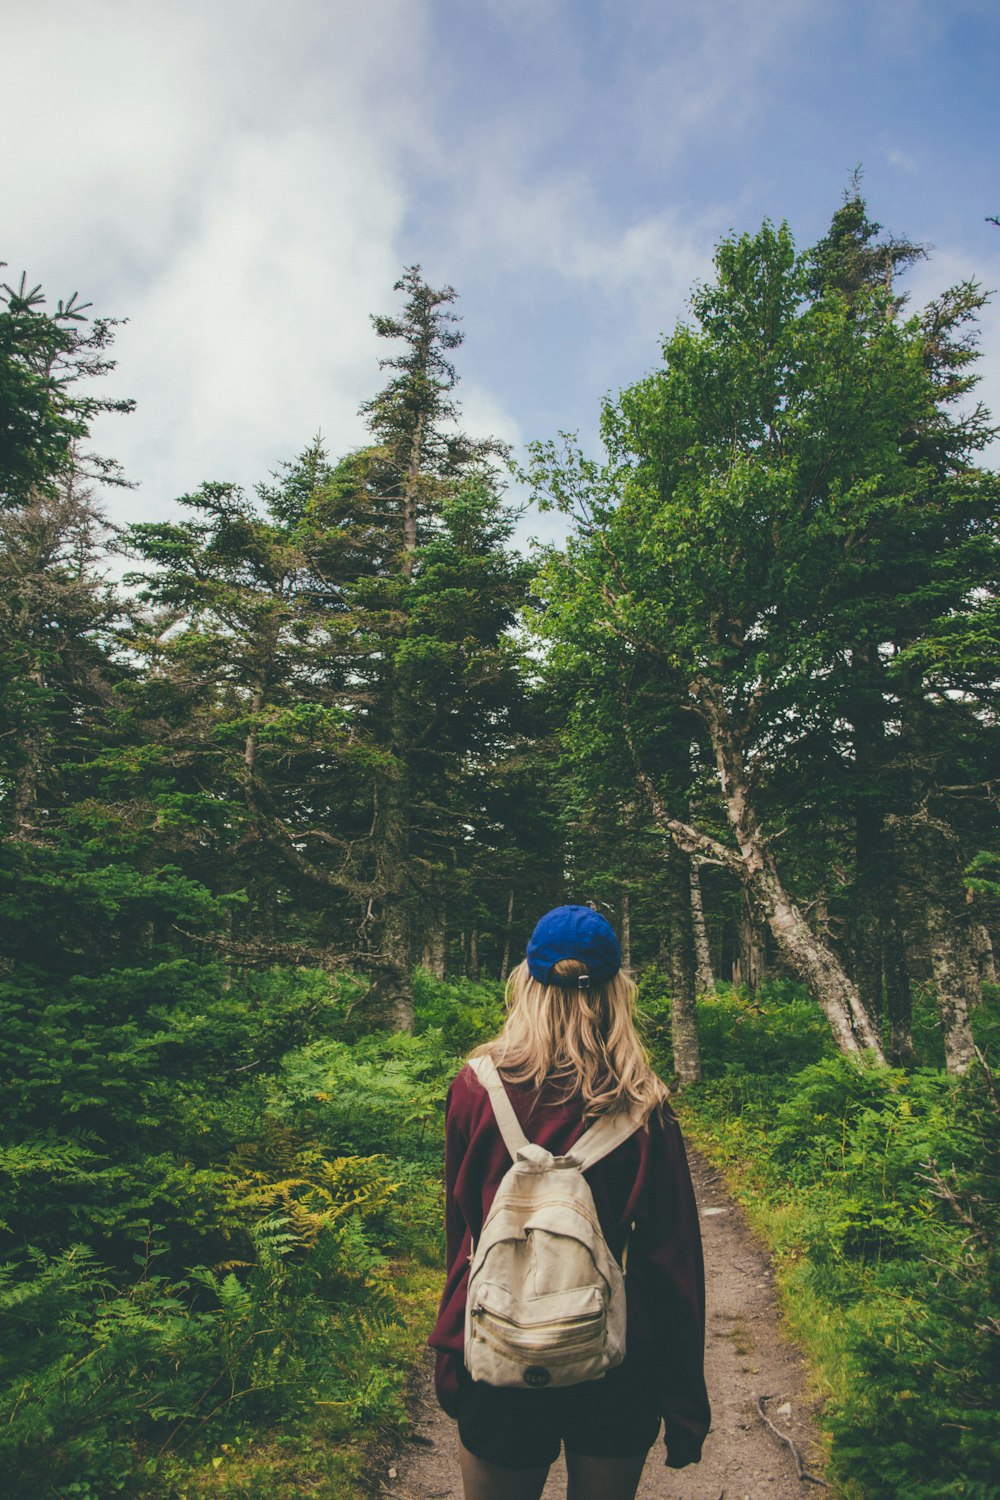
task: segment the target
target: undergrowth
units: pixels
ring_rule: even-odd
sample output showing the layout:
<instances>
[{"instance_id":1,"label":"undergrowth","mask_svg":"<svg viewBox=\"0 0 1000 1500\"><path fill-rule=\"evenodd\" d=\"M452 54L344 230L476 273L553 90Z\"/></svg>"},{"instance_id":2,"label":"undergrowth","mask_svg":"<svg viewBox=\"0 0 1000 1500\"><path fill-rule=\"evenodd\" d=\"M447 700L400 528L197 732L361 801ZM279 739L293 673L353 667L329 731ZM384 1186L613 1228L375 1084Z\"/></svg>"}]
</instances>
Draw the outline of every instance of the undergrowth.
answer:
<instances>
[{"instance_id":1,"label":"undergrowth","mask_svg":"<svg viewBox=\"0 0 1000 1500\"><path fill-rule=\"evenodd\" d=\"M719 1164L775 1253L789 1321L809 1358L829 1446L831 1478L856 1500L994 1500L1000 1492L998 1237L1000 1229L1000 1101L991 1071L977 1064L964 1078L950 1078L936 1065L909 1069L861 1069L833 1051L817 1007L778 983L751 1000L728 989L698 1004L705 1078L682 1099L685 1131ZM992 992L976 1023L986 1055L995 1050L999 998ZM654 982L646 995L663 1037L668 1034L662 993ZM921 1016L933 1045L936 1041L928 1016Z\"/></svg>"},{"instance_id":2,"label":"undergrowth","mask_svg":"<svg viewBox=\"0 0 1000 1500\"><path fill-rule=\"evenodd\" d=\"M156 1019L162 1054L171 1058L170 1101L150 1134L133 1117L129 1130L75 1128L70 1117L47 1130L25 1131L9 1120L0 1149L0 1463L6 1493L26 1497L279 1497L308 1492L340 1500L356 1492L369 1447L406 1429L405 1382L431 1326L442 1254L441 1143L445 1091L467 1047L496 1022L498 988L448 987L418 979L416 1036L358 1035L353 1013L362 982L305 971L276 971L165 1011Z\"/></svg>"},{"instance_id":3,"label":"undergrowth","mask_svg":"<svg viewBox=\"0 0 1000 1500\"><path fill-rule=\"evenodd\" d=\"M0 1142L0 1467L9 1494L41 1500L104 1500L117 1495L155 1500L279 1500L307 1492L325 1500L360 1497L372 1449L406 1432L406 1387L430 1327L441 1282L441 1130L446 1089L465 1052L500 1026L501 987L417 978L415 1035L363 1035L356 1016L361 980L286 969L225 989L207 969L193 976L189 1001L150 1005L150 1028L160 1060L170 1059L169 1090L154 1070L113 1063L111 1092L53 1107L57 1060L51 1049L17 1083ZM917 1014L918 1067L862 1070L835 1054L822 1013L797 987L778 981L752 999L726 989L698 1005L705 1077L680 1103L686 1132L720 1164L775 1254L790 1324L808 1354L828 1440L830 1477L851 1500L992 1500L999 1494L997 1240L1000 1229L1000 1105L990 1072L978 1065L962 1080L944 1075L930 1008ZM640 989L647 1038L663 1072L668 1073L670 1006L661 981L650 975ZM986 1057L996 1055L1000 1019L995 992L975 1020ZM23 1103L42 1079L49 1127Z\"/></svg>"}]
</instances>

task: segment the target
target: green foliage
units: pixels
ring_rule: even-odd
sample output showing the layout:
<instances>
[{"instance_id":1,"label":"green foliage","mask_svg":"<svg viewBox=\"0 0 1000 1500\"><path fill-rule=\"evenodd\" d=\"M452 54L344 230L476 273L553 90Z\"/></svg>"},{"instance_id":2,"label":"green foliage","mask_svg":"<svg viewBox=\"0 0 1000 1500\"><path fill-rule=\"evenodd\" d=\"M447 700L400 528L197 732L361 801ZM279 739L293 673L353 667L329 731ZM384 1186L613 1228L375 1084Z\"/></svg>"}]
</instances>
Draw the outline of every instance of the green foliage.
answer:
<instances>
[{"instance_id":1,"label":"green foliage","mask_svg":"<svg viewBox=\"0 0 1000 1500\"><path fill-rule=\"evenodd\" d=\"M995 828L962 798L985 776L996 689L996 480L971 467L990 433L984 412L955 404L973 387L971 323L984 295L969 283L912 317L891 283L916 248L880 239L855 193L815 250L797 255L786 226L728 239L655 373L606 404L607 465L538 448L533 478L582 523L564 553L544 559L533 611L553 651L539 664L512 629L529 585L503 489L503 445L473 442L456 428L453 293L405 272L403 314L374 320L393 345L386 388L365 407L372 443L332 462L318 441L251 493L213 482L182 498L180 518L132 526L123 544L141 568L127 597L107 582L101 515L80 481L79 445L96 413L129 405L81 395L77 380L107 372L111 322L86 323L74 298L50 314L26 282L0 296L0 1466L15 1494L277 1497L354 1491L360 1440L404 1426L403 1384L429 1320L441 1251L440 1131L447 1085L465 1053L502 1024L500 984L414 977L414 1035L370 1035L373 1024L407 1017L410 942L454 969L497 975L521 946L529 916L570 894L630 915L640 962L670 943L689 871L667 858L635 778L637 755L669 812L725 840L707 704L723 705L768 833L762 840L847 950L860 809L901 829L944 779L978 921L996 916ZM698 1005L705 1078L687 1107L730 1162L753 1161L761 1196L797 1222L793 1294L833 1322L841 1379L827 1408L837 1470L872 1495L985 1496L995 1436L984 1397L995 1377L996 1099L984 1074L946 1081L934 1011L916 995L917 1070L862 1074L834 1057L823 1016L795 987L779 980L753 996L723 987ZM640 995L649 1045L668 1073L672 1004L663 979L647 971ZM733 925L732 862L702 869L713 917ZM995 992L976 1033L991 1057L1000 1035Z\"/></svg>"},{"instance_id":2,"label":"green foliage","mask_svg":"<svg viewBox=\"0 0 1000 1500\"><path fill-rule=\"evenodd\" d=\"M23 274L17 287L0 285L0 507L22 503L34 490L62 477L74 466L73 446L88 435L91 422L102 411L130 411L135 403L72 390L78 381L106 374L115 367L108 355L116 319L87 319L88 303L80 303L76 293L58 302L54 313L45 309L46 299L39 285L31 287ZM97 470L106 482L120 476L112 462L95 460Z\"/></svg>"},{"instance_id":3,"label":"green foliage","mask_svg":"<svg viewBox=\"0 0 1000 1500\"><path fill-rule=\"evenodd\" d=\"M980 1066L958 1080L935 1068L866 1070L829 1051L808 1003L786 994L782 1006L767 985L757 1005L727 994L702 1006L728 1018L728 1025L703 1028L707 1081L685 1094L684 1112L704 1142L742 1175L755 1215L781 1233L789 1312L829 1391L822 1417L831 1435L833 1473L872 1500L892 1500L901 1493L925 1499L992 1496L1000 1441L995 1399L999 1372L996 1327L1000 1280L1000 1106L994 1081ZM744 1016L738 1057L730 1055L737 1012ZM997 1022L988 1012L976 1018L981 1039ZM820 1043L819 1056L803 1066L803 1056Z\"/></svg>"},{"instance_id":4,"label":"green foliage","mask_svg":"<svg viewBox=\"0 0 1000 1500\"><path fill-rule=\"evenodd\" d=\"M496 989L474 986L466 1015L461 988L419 981L427 1028L418 1036L371 1035L348 1043L331 1034L349 1025L348 1009L364 982L348 975L271 970L224 989L211 968L198 991L179 991L168 1015L156 985L148 1000L173 1045L158 1053L159 1085L170 1087L171 1105L133 1068L133 1104L123 1088L120 1120L142 1128L142 1090L153 1088L149 1137L121 1138L116 1115L94 1114L88 1134L71 1135L75 1106L63 1125L0 1146L6 1263L0 1276L0 1465L18 1493L159 1494L168 1481L194 1485L205 1453L230 1453L268 1431L311 1431L319 1413L336 1413L343 1432L398 1425L404 1418L396 1323L404 1314L392 1256L441 1263L440 1163L444 1092L460 1061L442 1035L485 1023ZM431 1298L409 1316L425 1329Z\"/></svg>"},{"instance_id":5,"label":"green foliage","mask_svg":"<svg viewBox=\"0 0 1000 1500\"><path fill-rule=\"evenodd\" d=\"M502 987L498 984L474 983L467 980L436 980L424 970L418 970L414 979L415 1030L419 1034L431 1030L439 1031L446 1047L457 1056L469 1052L476 1046L498 1033L502 1026L505 1012Z\"/></svg>"},{"instance_id":6,"label":"green foliage","mask_svg":"<svg viewBox=\"0 0 1000 1500\"><path fill-rule=\"evenodd\" d=\"M177 1452L220 1435L308 1412L315 1400L353 1400L353 1376L370 1333L394 1315L385 1260L370 1246L357 1219L349 1215L302 1251L304 1239L291 1222L273 1214L252 1233L253 1258L236 1270L195 1268L179 1283L151 1270L164 1248L151 1241L140 1279L124 1287L84 1251L72 1250L52 1261L33 1256L30 1280L8 1266L0 1290L6 1352L0 1371L4 1422L0 1450L5 1474L27 1494L72 1481L90 1485L95 1496L135 1489L135 1444Z\"/></svg>"},{"instance_id":7,"label":"green foliage","mask_svg":"<svg viewBox=\"0 0 1000 1500\"><path fill-rule=\"evenodd\" d=\"M384 390L365 405L372 441L362 450L332 462L319 439L250 495L232 484L208 483L180 499L182 518L131 526L123 544L142 568L129 578L142 589L127 632L128 650L142 665L128 693L134 732L160 749L139 768L143 823L165 842L196 850L215 888L245 891L243 909L231 912L231 936L256 954L267 930L274 958L291 947L320 963L336 952L369 970L368 1020L408 1011L411 938L445 904L453 923L478 910L471 856L478 831L496 828L483 804L496 766L519 735L524 651L511 629L527 588L528 566L509 548L516 515L502 494L503 444L474 441L456 430L455 373L448 356L461 342L450 287L434 292L412 267L395 287L407 296L402 316L373 320L396 351L381 361L392 373ZM112 782L115 756L104 758Z\"/></svg>"},{"instance_id":8,"label":"green foliage","mask_svg":"<svg viewBox=\"0 0 1000 1500\"><path fill-rule=\"evenodd\" d=\"M820 995L845 1048L854 1045L844 994L854 983L862 994L853 1029L880 1003L882 952L871 955L895 901L912 909L917 890L948 910L951 928L967 942L958 859L921 857L916 847L921 822L940 828L973 817L955 808L954 792L968 793L994 843L997 817L986 791L995 757L997 548L1000 489L995 472L975 467L994 434L986 408L959 400L976 385L974 320L986 301L982 287L964 282L913 314L892 278L921 255L918 247L880 238L855 185L819 246L797 252L787 223L727 237L718 247L712 276L692 291L689 317L666 336L661 367L604 401L604 462L587 458L572 440L534 444L527 477L540 503L561 510L572 527L566 545L541 556L532 624L548 645L547 674L565 704L563 743L576 814L568 834L599 829L598 858L610 843L625 882L651 890L646 868L658 829L743 882L789 968ZM953 1056L969 1057L964 1020L949 1019ZM814 930L792 916L815 902L830 918Z\"/></svg>"},{"instance_id":9,"label":"green foliage","mask_svg":"<svg viewBox=\"0 0 1000 1500\"><path fill-rule=\"evenodd\" d=\"M436 1160L440 1150L440 1131L447 1083L462 1064L450 1051L440 1031L429 1030L419 1035L374 1033L351 1045L332 1039L321 1039L291 1053L284 1061L277 1084L274 1108L279 1117L322 1139L335 1140L352 1153L368 1155L385 1151L408 1160Z\"/></svg>"},{"instance_id":10,"label":"green foliage","mask_svg":"<svg viewBox=\"0 0 1000 1500\"><path fill-rule=\"evenodd\" d=\"M698 1028L704 1051L703 1073L707 1079L740 1073L758 1076L790 1072L833 1052L828 1025L815 1003L802 993L802 987L786 980L770 980L759 995L751 997L735 989L720 986L714 995L703 996L698 1003Z\"/></svg>"}]
</instances>

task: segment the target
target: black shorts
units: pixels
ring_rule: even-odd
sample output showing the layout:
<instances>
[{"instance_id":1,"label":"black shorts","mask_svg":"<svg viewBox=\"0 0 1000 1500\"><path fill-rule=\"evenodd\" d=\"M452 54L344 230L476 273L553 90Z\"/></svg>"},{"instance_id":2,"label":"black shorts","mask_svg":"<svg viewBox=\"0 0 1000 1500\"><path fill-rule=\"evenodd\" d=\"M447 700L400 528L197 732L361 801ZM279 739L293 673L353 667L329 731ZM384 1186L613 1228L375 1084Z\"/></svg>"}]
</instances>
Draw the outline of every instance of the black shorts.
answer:
<instances>
[{"instance_id":1,"label":"black shorts","mask_svg":"<svg viewBox=\"0 0 1000 1500\"><path fill-rule=\"evenodd\" d=\"M661 1419L652 1383L640 1368L627 1362L600 1379L578 1385L539 1390L490 1386L482 1382L467 1382L459 1397L457 1414L460 1439L467 1450L482 1460L513 1470L550 1465L558 1456L563 1441L568 1452L591 1457L631 1457L646 1453L658 1437Z\"/></svg>"}]
</instances>

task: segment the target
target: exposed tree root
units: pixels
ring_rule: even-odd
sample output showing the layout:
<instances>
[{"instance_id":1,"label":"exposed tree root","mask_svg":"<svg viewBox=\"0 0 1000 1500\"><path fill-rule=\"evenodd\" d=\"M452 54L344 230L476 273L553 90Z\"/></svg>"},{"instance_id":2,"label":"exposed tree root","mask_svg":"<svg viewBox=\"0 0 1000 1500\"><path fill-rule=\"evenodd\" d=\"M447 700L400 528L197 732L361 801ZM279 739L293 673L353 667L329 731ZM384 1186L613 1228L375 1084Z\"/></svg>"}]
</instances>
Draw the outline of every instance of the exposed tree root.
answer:
<instances>
[{"instance_id":1,"label":"exposed tree root","mask_svg":"<svg viewBox=\"0 0 1000 1500\"><path fill-rule=\"evenodd\" d=\"M782 1433L769 1418L764 1411L764 1402L774 1399L772 1394L755 1397L756 1408L760 1417L769 1430L783 1443L790 1449L795 1461L797 1473L799 1480L826 1487L825 1481L806 1470L801 1456L795 1444L787 1435Z\"/></svg>"}]
</instances>

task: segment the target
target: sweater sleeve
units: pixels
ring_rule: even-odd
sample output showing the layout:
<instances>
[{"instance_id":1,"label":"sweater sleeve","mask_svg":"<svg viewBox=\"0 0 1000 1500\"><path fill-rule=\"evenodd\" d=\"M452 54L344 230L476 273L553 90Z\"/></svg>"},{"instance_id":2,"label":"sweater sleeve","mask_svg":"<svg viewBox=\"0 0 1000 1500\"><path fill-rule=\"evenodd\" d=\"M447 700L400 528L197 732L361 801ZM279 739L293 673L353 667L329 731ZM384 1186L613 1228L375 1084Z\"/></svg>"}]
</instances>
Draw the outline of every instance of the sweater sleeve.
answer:
<instances>
[{"instance_id":1,"label":"sweater sleeve","mask_svg":"<svg viewBox=\"0 0 1000 1500\"><path fill-rule=\"evenodd\" d=\"M697 1207L680 1128L670 1115L662 1123L650 1122L649 1176L629 1248L628 1275L648 1320L643 1341L645 1360L658 1389L669 1467L679 1468L698 1461L710 1423L710 1409L704 1376L705 1296L704 1269Z\"/></svg>"},{"instance_id":2,"label":"sweater sleeve","mask_svg":"<svg viewBox=\"0 0 1000 1500\"><path fill-rule=\"evenodd\" d=\"M446 1262L449 1268L454 1266L459 1256L466 1233L466 1224L457 1200L456 1187L459 1168L468 1145L466 1132L453 1105L454 1083L448 1090L446 1109L445 1151L445 1191Z\"/></svg>"},{"instance_id":3,"label":"sweater sleeve","mask_svg":"<svg viewBox=\"0 0 1000 1500\"><path fill-rule=\"evenodd\" d=\"M442 1314L459 1299L468 1255L469 1232L458 1199L456 1188L460 1168L468 1146L467 1131L454 1097L455 1083L448 1090L446 1107L445 1142L445 1217L447 1281L442 1300ZM464 1366L461 1351L453 1346L453 1342L432 1337L431 1341L436 1350L435 1385L439 1403L448 1414L454 1416Z\"/></svg>"}]
</instances>

